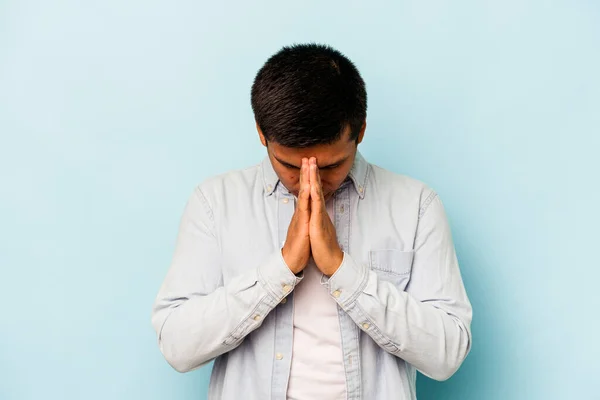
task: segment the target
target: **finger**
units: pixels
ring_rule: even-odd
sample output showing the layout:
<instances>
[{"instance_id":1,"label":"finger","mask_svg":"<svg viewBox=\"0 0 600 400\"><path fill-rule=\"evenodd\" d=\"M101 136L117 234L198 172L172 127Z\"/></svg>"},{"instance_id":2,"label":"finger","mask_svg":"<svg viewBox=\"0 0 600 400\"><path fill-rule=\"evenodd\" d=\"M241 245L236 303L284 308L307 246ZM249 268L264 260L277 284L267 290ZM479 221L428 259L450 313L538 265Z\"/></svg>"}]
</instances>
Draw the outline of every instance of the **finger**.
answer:
<instances>
[{"instance_id":1,"label":"finger","mask_svg":"<svg viewBox=\"0 0 600 400\"><path fill-rule=\"evenodd\" d=\"M312 157L310 163L311 161L311 165L314 165L315 173L311 175L311 183L313 179L317 190L316 195L317 193L322 201L324 200L323 193L322 185L321 183L320 172L317 165L316 158ZM313 186L312 183L311 186Z\"/></svg>"},{"instance_id":2,"label":"finger","mask_svg":"<svg viewBox=\"0 0 600 400\"><path fill-rule=\"evenodd\" d=\"M309 159L304 157L303 162L303 178L302 188L305 193L305 194L309 199L310 195L310 176Z\"/></svg>"},{"instance_id":3,"label":"finger","mask_svg":"<svg viewBox=\"0 0 600 400\"><path fill-rule=\"evenodd\" d=\"M316 160L314 157L310 159L310 177L311 197L311 201L313 205L313 209L320 211L323 204L322 189L319 181L318 172L318 168L316 164Z\"/></svg>"},{"instance_id":4,"label":"finger","mask_svg":"<svg viewBox=\"0 0 600 400\"><path fill-rule=\"evenodd\" d=\"M319 191L323 205L325 205L324 192L322 184L320 175L320 171L317 165L317 175L316 173L318 185ZM315 166L316 164L316 158L315 160Z\"/></svg>"},{"instance_id":5,"label":"finger","mask_svg":"<svg viewBox=\"0 0 600 400\"><path fill-rule=\"evenodd\" d=\"M310 189L310 184L309 163L307 158L303 158L301 167L300 172L300 188L298 198L298 208L303 211L308 211L309 207Z\"/></svg>"},{"instance_id":6,"label":"finger","mask_svg":"<svg viewBox=\"0 0 600 400\"><path fill-rule=\"evenodd\" d=\"M317 181L320 189L321 188L322 190L322 185L320 175L320 171L317 165L317 161L315 157L314 160L316 161L314 161L317 171L317 175L316 173L317 179Z\"/></svg>"},{"instance_id":7,"label":"finger","mask_svg":"<svg viewBox=\"0 0 600 400\"><path fill-rule=\"evenodd\" d=\"M307 159L306 158L302 158L300 170L300 181L299 179L300 185L300 189L302 189L304 181L306 180L305 165L307 161Z\"/></svg>"}]
</instances>

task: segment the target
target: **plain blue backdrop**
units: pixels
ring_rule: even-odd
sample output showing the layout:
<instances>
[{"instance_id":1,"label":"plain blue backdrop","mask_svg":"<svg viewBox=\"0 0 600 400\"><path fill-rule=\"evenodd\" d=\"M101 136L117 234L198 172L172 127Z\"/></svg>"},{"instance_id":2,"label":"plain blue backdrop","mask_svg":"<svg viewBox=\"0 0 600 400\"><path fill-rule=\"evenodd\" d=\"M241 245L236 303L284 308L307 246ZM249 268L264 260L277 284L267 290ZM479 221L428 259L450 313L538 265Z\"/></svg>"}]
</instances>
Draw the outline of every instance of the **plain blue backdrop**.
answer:
<instances>
[{"instance_id":1,"label":"plain blue backdrop","mask_svg":"<svg viewBox=\"0 0 600 400\"><path fill-rule=\"evenodd\" d=\"M474 307L472 352L459 372L447 382L438 383L419 376L419 400L600 399L599 295L600 181L600 7L597 1L477 1L315 2L117 1L3 0L0 5L0 400L205 399L210 367L184 375L174 372L161 357L150 322L151 305L168 267L183 206L195 185L211 175L258 163L265 154L255 132L249 100L251 81L264 60L285 44L310 41L332 44L356 62L367 83L369 97L368 130L361 150L370 162L427 182L442 195L451 222L465 283Z\"/></svg>"}]
</instances>

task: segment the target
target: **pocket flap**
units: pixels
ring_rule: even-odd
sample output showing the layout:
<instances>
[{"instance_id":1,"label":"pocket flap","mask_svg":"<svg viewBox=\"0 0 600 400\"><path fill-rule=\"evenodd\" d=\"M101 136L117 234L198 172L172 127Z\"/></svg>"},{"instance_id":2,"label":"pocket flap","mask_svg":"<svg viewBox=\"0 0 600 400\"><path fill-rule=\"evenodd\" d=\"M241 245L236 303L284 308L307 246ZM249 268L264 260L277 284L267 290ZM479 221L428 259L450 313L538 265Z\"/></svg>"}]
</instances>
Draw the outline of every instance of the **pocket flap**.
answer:
<instances>
[{"instance_id":1,"label":"pocket flap","mask_svg":"<svg viewBox=\"0 0 600 400\"><path fill-rule=\"evenodd\" d=\"M374 269L389 273L402 275L410 273L414 254L414 251L403 251L395 249L383 249L379 250L371 250L369 253L371 267Z\"/></svg>"}]
</instances>

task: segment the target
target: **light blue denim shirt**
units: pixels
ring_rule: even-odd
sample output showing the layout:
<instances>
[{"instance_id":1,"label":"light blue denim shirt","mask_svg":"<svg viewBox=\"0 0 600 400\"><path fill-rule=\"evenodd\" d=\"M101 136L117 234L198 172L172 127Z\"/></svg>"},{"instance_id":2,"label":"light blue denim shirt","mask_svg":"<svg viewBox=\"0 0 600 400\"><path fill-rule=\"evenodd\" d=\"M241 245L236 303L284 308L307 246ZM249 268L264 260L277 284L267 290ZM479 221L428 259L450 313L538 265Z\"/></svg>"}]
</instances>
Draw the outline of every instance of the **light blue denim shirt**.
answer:
<instances>
[{"instance_id":1,"label":"light blue denim shirt","mask_svg":"<svg viewBox=\"0 0 600 400\"><path fill-rule=\"evenodd\" d=\"M349 177L333 196L333 219L344 258L339 270L329 278L322 276L322 282L337 303L348 399L386 400L391 399L416 399L416 370L436 380L446 380L457 370L469 352L471 341L470 327L472 310L463 285L446 215L438 195L424 184L406 176L393 173L368 163L358 152ZM215 360L209 388L209 400L285 399L292 351L294 287L302 280L288 269L280 253L295 206L294 196L280 183L267 157L260 165L209 179L197 187L188 202L182 218L173 260L153 307L152 320L163 356L179 372L195 369Z\"/></svg>"}]
</instances>

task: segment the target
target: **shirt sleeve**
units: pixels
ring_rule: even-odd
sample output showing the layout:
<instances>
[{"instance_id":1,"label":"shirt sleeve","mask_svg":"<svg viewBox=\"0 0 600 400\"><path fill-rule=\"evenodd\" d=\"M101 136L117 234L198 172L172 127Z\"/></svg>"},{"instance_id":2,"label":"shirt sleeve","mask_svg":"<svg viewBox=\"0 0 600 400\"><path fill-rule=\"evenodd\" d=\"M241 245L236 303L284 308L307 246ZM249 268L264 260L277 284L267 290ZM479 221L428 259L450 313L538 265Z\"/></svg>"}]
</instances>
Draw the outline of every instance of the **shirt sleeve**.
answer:
<instances>
[{"instance_id":1,"label":"shirt sleeve","mask_svg":"<svg viewBox=\"0 0 600 400\"><path fill-rule=\"evenodd\" d=\"M406 290L389 281L381 279L368 265L358 263L346 253L340 267L328 282L330 293L344 311L348 313L355 323L381 347L388 352L405 360L427 376L437 380L446 380L457 371L470 350L472 309L463 284L447 218L441 201L436 193L431 193L421 214L416 233L411 275Z\"/></svg>"},{"instance_id":2,"label":"shirt sleeve","mask_svg":"<svg viewBox=\"0 0 600 400\"><path fill-rule=\"evenodd\" d=\"M197 188L189 200L182 216L172 263L156 298L152 311L152 324L157 334L160 350L171 366L180 372L186 372L202 366L218 356L239 346L248 334L261 326L263 320L294 288L302 278L292 273L285 263L280 251L275 252L261 265L248 265L247 272L232 279L227 285L223 284L219 243L216 235L212 210L201 190Z\"/></svg>"}]
</instances>

